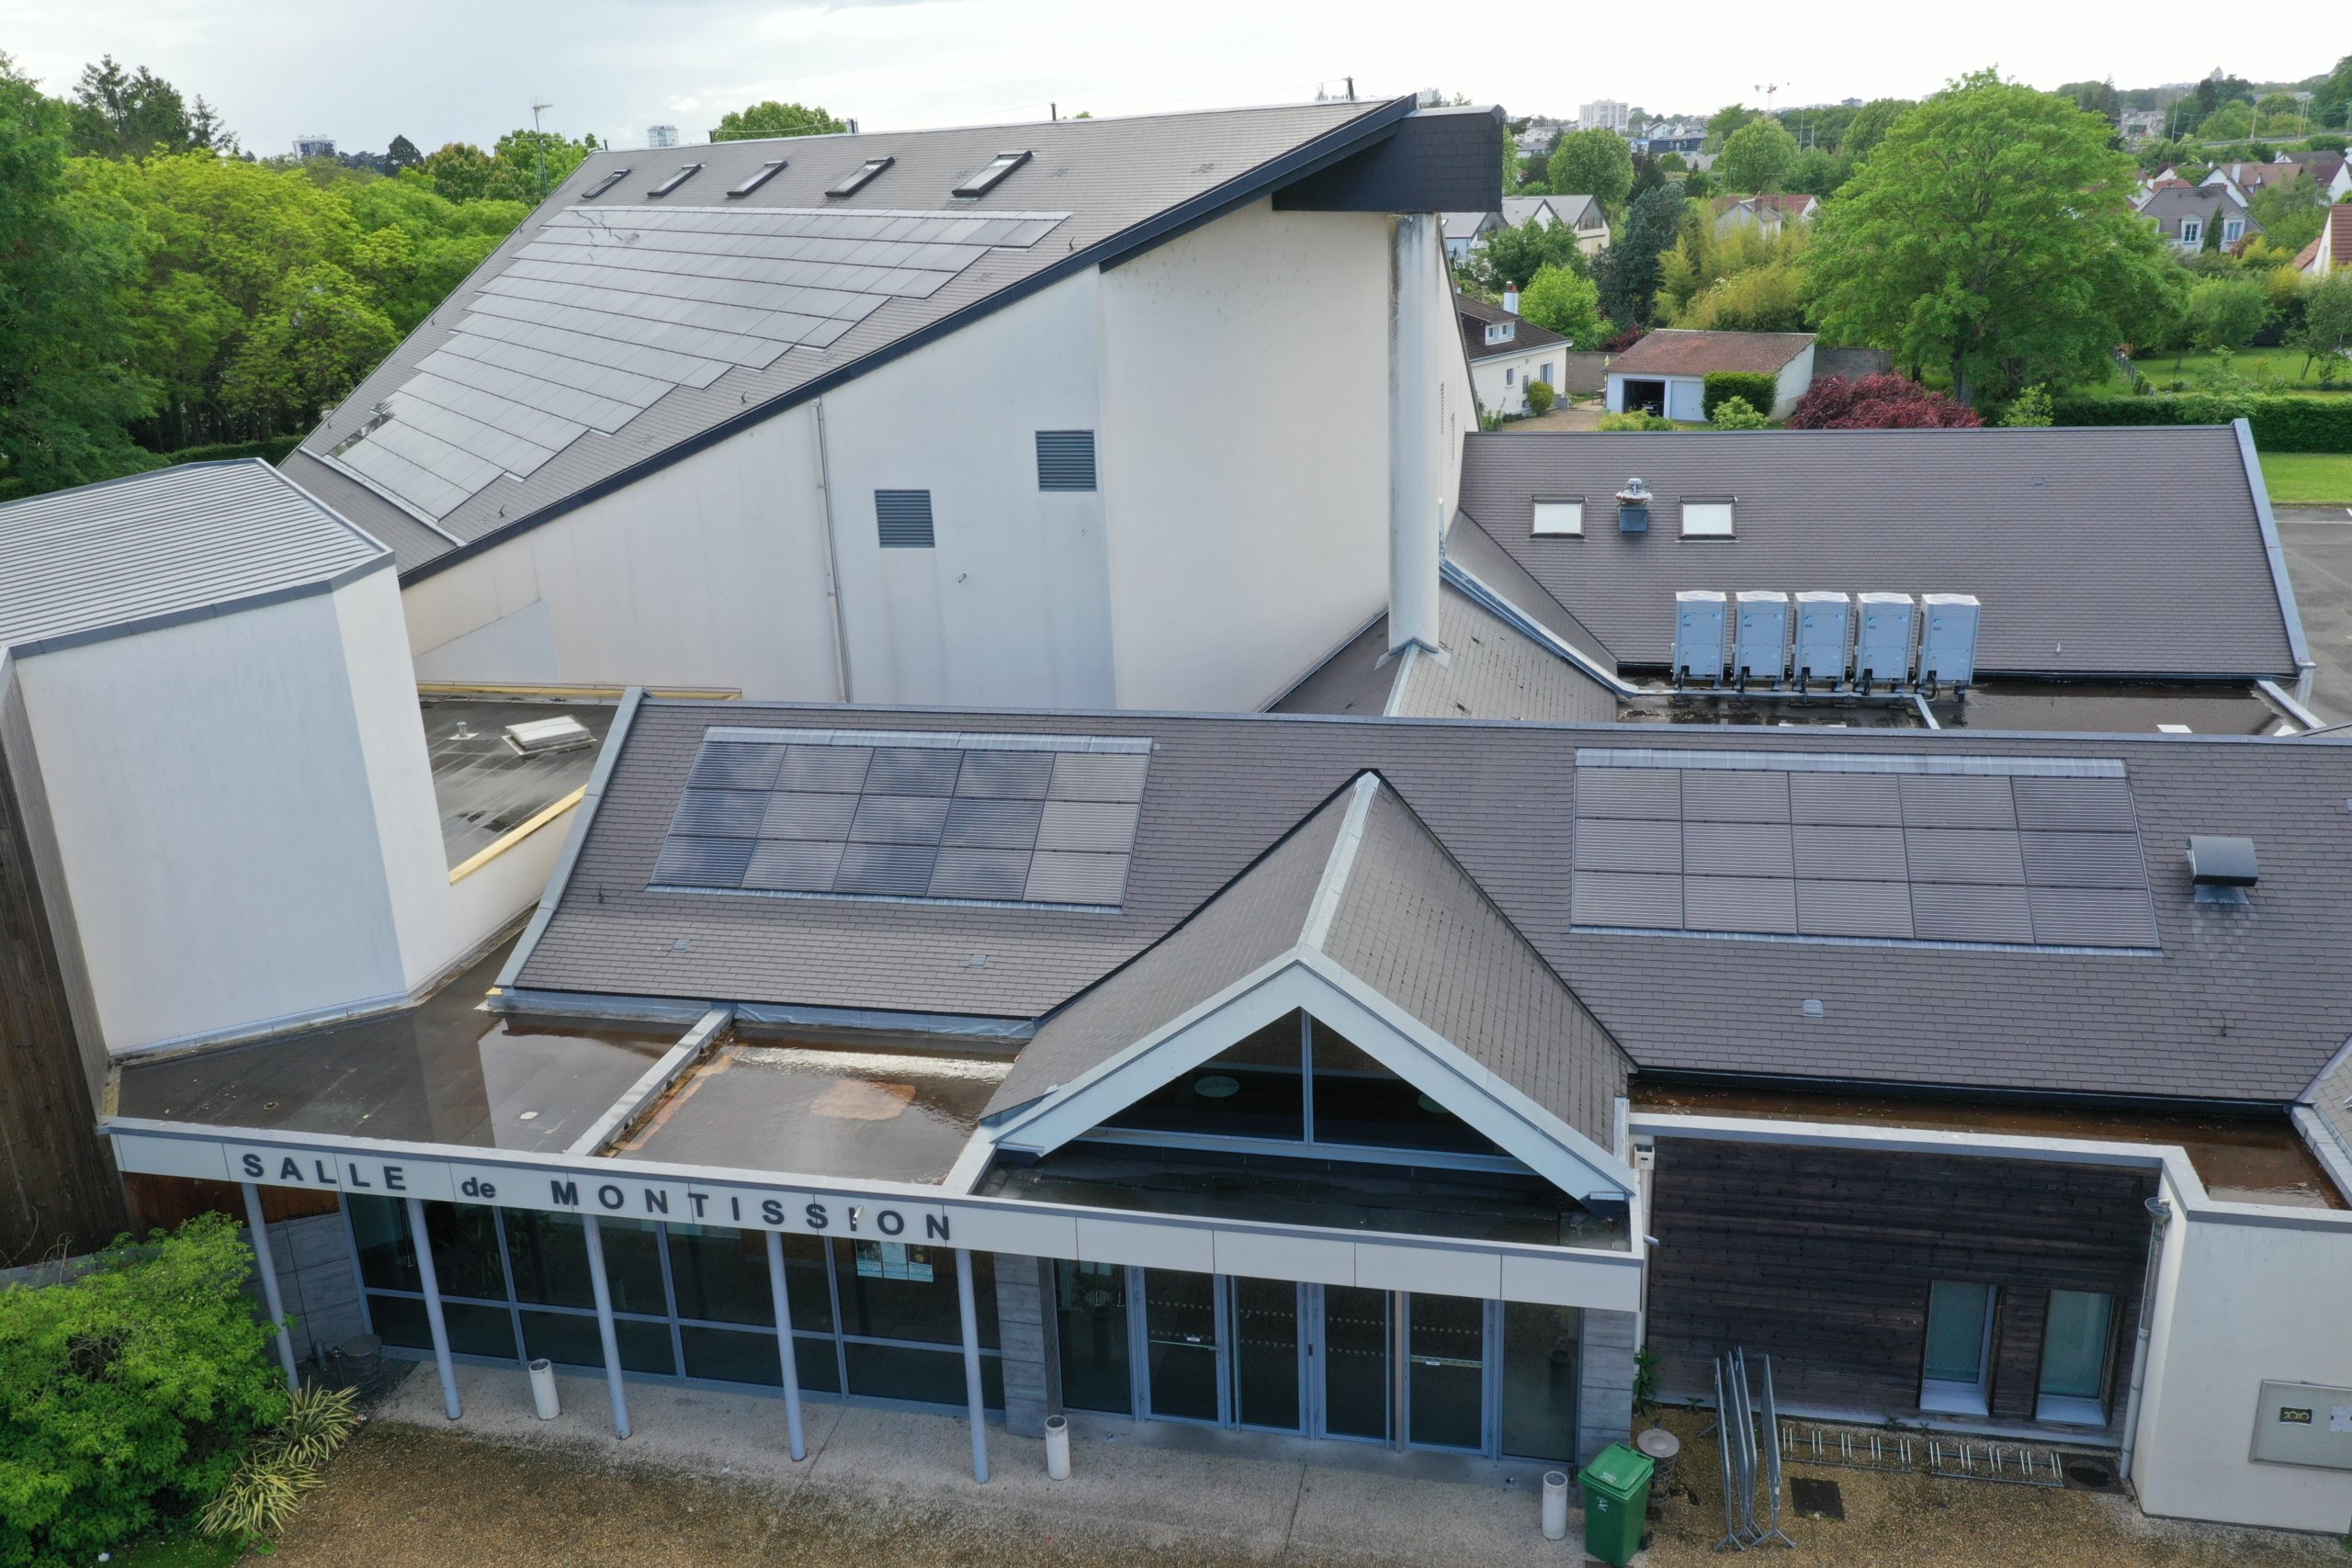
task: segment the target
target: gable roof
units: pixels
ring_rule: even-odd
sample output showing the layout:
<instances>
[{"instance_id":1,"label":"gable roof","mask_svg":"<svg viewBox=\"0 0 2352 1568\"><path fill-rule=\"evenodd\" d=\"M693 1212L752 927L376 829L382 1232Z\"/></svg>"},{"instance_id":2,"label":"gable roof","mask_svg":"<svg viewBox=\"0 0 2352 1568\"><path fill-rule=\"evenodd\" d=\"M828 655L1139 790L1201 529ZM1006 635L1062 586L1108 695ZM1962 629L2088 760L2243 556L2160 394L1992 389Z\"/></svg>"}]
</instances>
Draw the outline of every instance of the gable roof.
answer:
<instances>
[{"instance_id":1,"label":"gable roof","mask_svg":"<svg viewBox=\"0 0 2352 1568\"><path fill-rule=\"evenodd\" d=\"M1776 374L1816 341L1815 334L1702 331L1660 329L1652 331L1609 362L1607 373L1636 375L1701 375L1714 371Z\"/></svg>"},{"instance_id":2,"label":"gable roof","mask_svg":"<svg viewBox=\"0 0 2352 1568\"><path fill-rule=\"evenodd\" d=\"M1713 198L1712 209L1719 216L1737 208L1764 209L1782 213L1802 215L1818 205L1818 197L1810 193L1758 193L1747 196L1720 196Z\"/></svg>"},{"instance_id":3,"label":"gable roof","mask_svg":"<svg viewBox=\"0 0 2352 1568\"><path fill-rule=\"evenodd\" d=\"M261 605L333 588L393 563L385 547L297 488L259 459L182 465L0 504L0 653L24 654Z\"/></svg>"},{"instance_id":4,"label":"gable roof","mask_svg":"<svg viewBox=\"0 0 2352 1568\"><path fill-rule=\"evenodd\" d=\"M618 749L596 813L575 835L571 873L550 890L550 918L514 965L519 988L886 1012L914 1026L924 1015L1028 1021L1045 1015L1176 930L1355 777L1375 770L1645 1072L2283 1106L2300 1097L2352 1032L2352 991L2279 977L2333 973L2352 943L2351 741L2186 736L2077 736L1676 726L1669 735L1622 727L1241 716L924 711L644 700ZM2040 767L2118 769L2130 792L2158 931L2152 955L1897 944L1617 934L1573 925L1578 750L1657 740L1705 754L1819 754L1894 769L1911 760L2030 759ZM1092 735L1112 727L1154 746L1124 900L1114 913L959 903L696 894L653 889L650 874L707 728L713 725ZM2184 855L2188 836L2215 830L2253 835L2264 872L2247 907L2194 901ZM1287 920L1295 902L1267 895L1263 921Z\"/></svg>"},{"instance_id":5,"label":"gable roof","mask_svg":"<svg viewBox=\"0 0 2352 1568\"><path fill-rule=\"evenodd\" d=\"M1492 211L1450 211L1440 214L1442 235L1447 240L1472 240L1501 221L1499 214Z\"/></svg>"},{"instance_id":6,"label":"gable roof","mask_svg":"<svg viewBox=\"0 0 2352 1568\"><path fill-rule=\"evenodd\" d=\"M1054 281L1148 246L1394 133L1414 107L1408 98L1125 118L723 143L693 149L595 152L286 460L288 476L388 538L412 576L548 518L806 400ZM1012 147L1030 159L974 199L950 191ZM895 161L845 197L826 191L865 160ZM650 193L673 172L701 167L671 196ZM730 194L779 160L783 166L739 197Z\"/></svg>"},{"instance_id":7,"label":"gable roof","mask_svg":"<svg viewBox=\"0 0 2352 1568\"><path fill-rule=\"evenodd\" d=\"M2228 186L2220 185L2191 186L2180 181L2164 181L2155 186L2140 206L2141 214L2154 220L2161 232L2177 236L2183 219L2210 220L2218 209L2223 217L2245 217L2249 233L2261 229Z\"/></svg>"},{"instance_id":8,"label":"gable roof","mask_svg":"<svg viewBox=\"0 0 2352 1568\"><path fill-rule=\"evenodd\" d=\"M2328 209L2326 226L2296 257L2294 265L2306 271L2316 265L2324 248L2328 255L2331 272L2335 267L2352 267L2352 203L2338 203Z\"/></svg>"},{"instance_id":9,"label":"gable roof","mask_svg":"<svg viewBox=\"0 0 2352 1568\"><path fill-rule=\"evenodd\" d=\"M1569 342L1565 337L1519 315L1480 299L1457 292L1453 299L1465 350L1471 360L1520 354ZM1509 322L1514 331L1506 342L1488 344L1484 333L1486 326Z\"/></svg>"},{"instance_id":10,"label":"gable roof","mask_svg":"<svg viewBox=\"0 0 2352 1568\"><path fill-rule=\"evenodd\" d=\"M2298 669L2300 626L2288 616L2291 598L2271 556L2277 540L2241 434L2233 426L1978 430L1705 432L1684 434L1471 434L1465 446L1460 507L1595 637L1618 668L1664 668L1671 662L1674 593L1685 589L1973 592L1983 603L1980 673L2292 679ZM1734 536L1686 541L1678 537L1678 498L1735 499ZM1578 496L1590 508L1583 537L1532 537L1532 501ZM1608 498L1637 474L1658 497L1647 534L1620 534Z\"/></svg>"},{"instance_id":11,"label":"gable roof","mask_svg":"<svg viewBox=\"0 0 2352 1568\"><path fill-rule=\"evenodd\" d=\"M1501 217L1504 224L1520 228L1545 211L1571 228L1581 229L1599 226L1602 220L1598 202L1590 195L1544 195L1541 196L1504 196L1501 200Z\"/></svg>"}]
</instances>

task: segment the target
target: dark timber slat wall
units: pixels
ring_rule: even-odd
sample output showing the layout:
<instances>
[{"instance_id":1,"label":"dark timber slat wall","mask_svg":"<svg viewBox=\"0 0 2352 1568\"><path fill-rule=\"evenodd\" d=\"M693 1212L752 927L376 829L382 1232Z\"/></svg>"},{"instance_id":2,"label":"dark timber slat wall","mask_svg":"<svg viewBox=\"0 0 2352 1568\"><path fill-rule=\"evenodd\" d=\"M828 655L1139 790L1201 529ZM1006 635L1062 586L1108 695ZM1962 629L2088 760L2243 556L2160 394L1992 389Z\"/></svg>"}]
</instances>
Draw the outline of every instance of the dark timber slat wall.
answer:
<instances>
[{"instance_id":1,"label":"dark timber slat wall","mask_svg":"<svg viewBox=\"0 0 2352 1568\"><path fill-rule=\"evenodd\" d=\"M1667 1393L1685 1397L1709 1391L1708 1359L1736 1345L1770 1353L1781 1404L1881 1415L1917 1415L1927 1302L1932 1280L1982 1281L1998 1287L1991 1400L1995 1420L2031 1420L2049 1290L2105 1292L2118 1304L2107 1382L2112 1416L2136 1318L2155 1178L2146 1171L2031 1161L1864 1152L1660 1137L1657 1146L1648 1334Z\"/></svg>"},{"instance_id":2,"label":"dark timber slat wall","mask_svg":"<svg viewBox=\"0 0 2352 1568\"><path fill-rule=\"evenodd\" d=\"M12 673L0 665L0 1266L27 1262L55 1253L80 1253L104 1245L128 1225L120 1182L99 1136L72 1017L67 983L47 912L19 768L30 764Z\"/></svg>"}]
</instances>

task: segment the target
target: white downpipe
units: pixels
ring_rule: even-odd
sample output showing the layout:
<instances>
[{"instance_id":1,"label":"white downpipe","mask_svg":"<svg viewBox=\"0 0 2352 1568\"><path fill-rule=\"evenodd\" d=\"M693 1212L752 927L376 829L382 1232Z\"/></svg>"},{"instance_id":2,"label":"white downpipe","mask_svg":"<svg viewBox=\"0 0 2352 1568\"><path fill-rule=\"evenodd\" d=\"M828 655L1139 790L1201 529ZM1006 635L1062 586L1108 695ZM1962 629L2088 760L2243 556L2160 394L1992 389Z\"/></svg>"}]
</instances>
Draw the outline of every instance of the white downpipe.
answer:
<instances>
[{"instance_id":1,"label":"white downpipe","mask_svg":"<svg viewBox=\"0 0 2352 1568\"><path fill-rule=\"evenodd\" d=\"M2127 1480L2131 1477L2137 1436L2137 1425L2152 1332L2152 1315L2166 1228L2173 1213L2171 1205L2160 1198L2150 1198L2146 1203L2152 1217L2148 1257L2136 1334L2118 1466L2118 1476Z\"/></svg>"},{"instance_id":2,"label":"white downpipe","mask_svg":"<svg viewBox=\"0 0 2352 1568\"><path fill-rule=\"evenodd\" d=\"M852 682L843 604L838 566L838 551L830 472L829 449L822 398L814 402L814 430L824 539L826 590L831 619L839 697L844 703L852 700Z\"/></svg>"},{"instance_id":3,"label":"white downpipe","mask_svg":"<svg viewBox=\"0 0 2352 1568\"><path fill-rule=\"evenodd\" d=\"M601 1243L601 1225L597 1215L582 1215L585 1246L616 1433L620 1439L628 1439L631 1429L607 1273Z\"/></svg>"},{"instance_id":4,"label":"white downpipe","mask_svg":"<svg viewBox=\"0 0 2352 1568\"><path fill-rule=\"evenodd\" d=\"M442 1301L426 1224L426 1215L423 1200L412 1196L406 1200L413 1245L425 1302L430 1337L444 1395L445 1412L450 1421L460 1419L462 1408L454 1370Z\"/></svg>"},{"instance_id":5,"label":"white downpipe","mask_svg":"<svg viewBox=\"0 0 2352 1568\"><path fill-rule=\"evenodd\" d=\"M1565 1471L1547 1471L1543 1477L1542 1529L1544 1539L1554 1541L1565 1540L1567 1533L1569 1477Z\"/></svg>"},{"instance_id":6,"label":"white downpipe","mask_svg":"<svg viewBox=\"0 0 2352 1568\"><path fill-rule=\"evenodd\" d=\"M1439 451L1442 437L1437 409L1438 371L1434 361L1432 308L1436 288L1431 261L1435 219L1427 213L1398 216L1393 232L1389 326L1389 651L1394 654L1414 645L1438 653L1441 540Z\"/></svg>"},{"instance_id":7,"label":"white downpipe","mask_svg":"<svg viewBox=\"0 0 2352 1568\"><path fill-rule=\"evenodd\" d=\"M527 1370L536 1416L542 1421L556 1419L560 1413L559 1393L551 1361L546 1358L537 1358L528 1363Z\"/></svg>"},{"instance_id":8,"label":"white downpipe","mask_svg":"<svg viewBox=\"0 0 2352 1568\"><path fill-rule=\"evenodd\" d=\"M1045 1426L1045 1436L1047 1475L1054 1480L1067 1480L1071 1472L1070 1443L1068 1419L1065 1415L1057 1414L1047 1417Z\"/></svg>"},{"instance_id":9,"label":"white downpipe","mask_svg":"<svg viewBox=\"0 0 2352 1568\"><path fill-rule=\"evenodd\" d=\"M797 1368L797 1359L784 1258L782 1232L770 1231L766 1235L766 1254L779 1349L781 1377L786 1404L790 1457L797 1462L806 1458L805 1427Z\"/></svg>"}]
</instances>

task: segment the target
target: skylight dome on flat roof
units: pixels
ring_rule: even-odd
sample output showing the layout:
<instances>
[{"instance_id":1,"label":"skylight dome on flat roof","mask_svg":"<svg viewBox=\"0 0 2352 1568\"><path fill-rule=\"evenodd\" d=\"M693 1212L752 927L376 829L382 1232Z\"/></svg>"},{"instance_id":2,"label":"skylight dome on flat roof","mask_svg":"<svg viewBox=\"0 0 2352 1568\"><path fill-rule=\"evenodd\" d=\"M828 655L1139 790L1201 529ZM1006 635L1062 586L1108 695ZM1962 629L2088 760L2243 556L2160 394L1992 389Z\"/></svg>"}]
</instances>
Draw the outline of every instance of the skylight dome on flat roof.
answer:
<instances>
[{"instance_id":1,"label":"skylight dome on flat roof","mask_svg":"<svg viewBox=\"0 0 2352 1568\"><path fill-rule=\"evenodd\" d=\"M651 188L647 194L650 197L663 197L678 188L700 172L705 165L697 163L682 166L669 177Z\"/></svg>"},{"instance_id":2,"label":"skylight dome on flat roof","mask_svg":"<svg viewBox=\"0 0 2352 1568\"><path fill-rule=\"evenodd\" d=\"M1148 740L1056 736L871 732L715 727L707 730L650 880L655 888L794 896L840 895L1116 908L1123 896L1149 758Z\"/></svg>"},{"instance_id":3,"label":"skylight dome on flat roof","mask_svg":"<svg viewBox=\"0 0 2352 1568\"><path fill-rule=\"evenodd\" d=\"M752 174L729 189L726 194L730 199L749 196L786 166L786 161L779 159L767 162L762 164Z\"/></svg>"},{"instance_id":4,"label":"skylight dome on flat roof","mask_svg":"<svg viewBox=\"0 0 2352 1568\"><path fill-rule=\"evenodd\" d=\"M886 156L868 160L828 187L825 193L829 197L845 197L855 193L895 163L895 157Z\"/></svg>"},{"instance_id":5,"label":"skylight dome on flat roof","mask_svg":"<svg viewBox=\"0 0 2352 1568\"><path fill-rule=\"evenodd\" d=\"M1030 160L1033 155L1029 150L1000 152L987 165L954 188L951 194L958 198L977 198L994 187L1013 171Z\"/></svg>"}]
</instances>

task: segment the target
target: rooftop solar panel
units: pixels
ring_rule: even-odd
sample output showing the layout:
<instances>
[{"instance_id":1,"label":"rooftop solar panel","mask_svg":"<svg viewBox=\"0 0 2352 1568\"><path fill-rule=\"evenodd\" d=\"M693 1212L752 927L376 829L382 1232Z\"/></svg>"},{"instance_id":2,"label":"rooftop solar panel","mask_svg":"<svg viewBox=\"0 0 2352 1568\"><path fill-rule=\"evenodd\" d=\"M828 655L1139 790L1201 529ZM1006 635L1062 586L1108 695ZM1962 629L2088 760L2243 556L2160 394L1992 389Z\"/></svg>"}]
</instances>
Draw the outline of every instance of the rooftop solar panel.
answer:
<instances>
[{"instance_id":1,"label":"rooftop solar panel","mask_svg":"<svg viewBox=\"0 0 2352 1568\"><path fill-rule=\"evenodd\" d=\"M1728 935L2146 951L2158 941L2131 789L2120 763L1941 756L1854 757L1592 750L1579 754L1573 801L1575 842L1571 920L1579 927Z\"/></svg>"},{"instance_id":2,"label":"rooftop solar panel","mask_svg":"<svg viewBox=\"0 0 2352 1568\"><path fill-rule=\"evenodd\" d=\"M659 887L733 892L954 899L1114 907L1122 900L1148 761L1148 743L1139 740L991 735L870 735L713 728L694 761L650 881Z\"/></svg>"}]
</instances>

